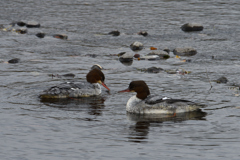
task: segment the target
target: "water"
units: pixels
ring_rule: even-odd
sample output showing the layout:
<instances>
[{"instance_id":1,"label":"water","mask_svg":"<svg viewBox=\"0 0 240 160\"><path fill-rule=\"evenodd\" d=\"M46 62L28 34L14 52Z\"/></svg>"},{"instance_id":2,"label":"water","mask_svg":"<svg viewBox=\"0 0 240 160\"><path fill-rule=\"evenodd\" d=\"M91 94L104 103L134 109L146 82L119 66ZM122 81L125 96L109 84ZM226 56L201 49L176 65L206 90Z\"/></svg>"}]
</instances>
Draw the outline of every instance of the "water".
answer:
<instances>
[{"instance_id":1,"label":"water","mask_svg":"<svg viewBox=\"0 0 240 160\"><path fill-rule=\"evenodd\" d=\"M105 0L97 1L92 0L87 2L71 0L65 1L43 1L29 0L21 1L17 0L11 1L1 0L0 5L0 23L6 27L13 21L27 21L34 20L40 22L42 28L34 29L28 29L28 34L22 35L10 32L0 32L0 49L2 62L14 58L20 58L20 63L14 64L0 63L0 77L1 81L0 112L0 153L1 159L18 159L22 160L39 159L158 159L239 159L240 126L238 122L240 118L239 99L239 90L230 85L238 82L240 56L239 55L239 32L240 4L237 0L223 1L186 0L182 1L171 0L155 1L109 1ZM125 110L126 101L135 93L117 93L117 91L125 89L131 81L140 79L146 81L150 88L152 94L160 94L172 97L188 99L205 103L207 107L200 112L180 115L176 117L166 116L135 116L127 114ZM41 91L55 84L62 82L60 78L52 78L51 74L58 74L73 73L77 75L76 79L84 80L91 66L96 63L103 66L107 85L111 90L110 95L103 87L103 94L97 98L61 101L42 102L38 97ZM198 51L197 55L190 57L192 63L182 63L172 55L170 59L157 61L134 61L132 65L126 66L119 62L117 57L111 55L130 50L129 45L135 41L141 41L145 47L139 54L144 55L150 52L149 47L153 46L160 49L192 46ZM157 74L144 73L137 69L147 68L154 66L168 70L181 68L191 72L190 74L183 76L161 72ZM195 33L185 33L180 30L180 26L188 22L197 22L204 25L204 31ZM227 77L229 81L226 85L208 81L216 79L222 76ZM68 34L68 40L54 39L51 34ZM105 34L114 30L119 30L122 34L116 38ZM142 30L148 31L149 36L145 37L135 34ZM48 35L42 39L37 38L35 34L41 31ZM95 53L96 57L88 56Z\"/></svg>"}]
</instances>

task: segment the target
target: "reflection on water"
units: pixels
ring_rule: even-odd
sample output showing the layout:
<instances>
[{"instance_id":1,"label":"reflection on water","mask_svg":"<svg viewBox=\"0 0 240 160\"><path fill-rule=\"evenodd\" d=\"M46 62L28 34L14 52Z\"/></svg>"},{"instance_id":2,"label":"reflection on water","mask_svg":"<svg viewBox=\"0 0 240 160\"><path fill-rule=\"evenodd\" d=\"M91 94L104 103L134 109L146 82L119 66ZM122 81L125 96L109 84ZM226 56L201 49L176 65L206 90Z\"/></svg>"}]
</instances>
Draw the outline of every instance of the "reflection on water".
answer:
<instances>
[{"instance_id":1,"label":"reflection on water","mask_svg":"<svg viewBox=\"0 0 240 160\"><path fill-rule=\"evenodd\" d=\"M87 110L89 115L100 115L102 114L102 110L105 106L104 105L105 98L100 96L96 96L92 97L76 98L58 99L41 99L41 102L48 106L58 108L67 111L83 111Z\"/></svg>"},{"instance_id":2,"label":"reflection on water","mask_svg":"<svg viewBox=\"0 0 240 160\"><path fill-rule=\"evenodd\" d=\"M179 113L175 115L154 114L148 114L144 115L138 114L127 113L127 118L131 121L137 122L136 123L136 124L129 127L130 132L128 138L130 142L142 143L148 141L144 141L144 139L148 139L149 128L151 123L162 123L166 121L171 121L177 123L175 122L180 122L188 120L205 120L205 118L204 118L207 114L206 112L202 112L200 109L199 111L184 113Z\"/></svg>"}]
</instances>

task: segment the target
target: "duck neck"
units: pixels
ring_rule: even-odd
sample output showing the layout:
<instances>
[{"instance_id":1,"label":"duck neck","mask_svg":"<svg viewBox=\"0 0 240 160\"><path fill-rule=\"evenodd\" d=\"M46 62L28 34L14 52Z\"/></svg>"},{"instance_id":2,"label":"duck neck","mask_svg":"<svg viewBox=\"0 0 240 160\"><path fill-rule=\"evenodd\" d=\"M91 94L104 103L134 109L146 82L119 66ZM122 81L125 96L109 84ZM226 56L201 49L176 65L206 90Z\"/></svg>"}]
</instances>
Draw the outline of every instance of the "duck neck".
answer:
<instances>
[{"instance_id":1,"label":"duck neck","mask_svg":"<svg viewBox=\"0 0 240 160\"><path fill-rule=\"evenodd\" d=\"M138 98L142 100L146 99L149 94L150 96L150 92L149 91L147 92L138 92L136 96Z\"/></svg>"}]
</instances>

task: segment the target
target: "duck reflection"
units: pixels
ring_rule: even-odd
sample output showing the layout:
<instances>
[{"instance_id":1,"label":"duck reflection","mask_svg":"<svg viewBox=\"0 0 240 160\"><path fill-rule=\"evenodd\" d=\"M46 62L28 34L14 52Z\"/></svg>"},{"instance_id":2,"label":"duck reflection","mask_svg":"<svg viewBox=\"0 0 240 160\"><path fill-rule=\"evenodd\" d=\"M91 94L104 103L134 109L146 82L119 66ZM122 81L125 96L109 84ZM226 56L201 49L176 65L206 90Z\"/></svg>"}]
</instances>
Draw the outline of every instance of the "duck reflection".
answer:
<instances>
[{"instance_id":1,"label":"duck reflection","mask_svg":"<svg viewBox=\"0 0 240 160\"><path fill-rule=\"evenodd\" d=\"M58 99L41 99L40 101L46 105L47 106L48 106L61 109L67 111L87 111L88 114L93 115L102 115L102 111L105 106L104 103L105 99L106 101L105 97L99 96L95 96L93 97L76 98Z\"/></svg>"},{"instance_id":2,"label":"duck reflection","mask_svg":"<svg viewBox=\"0 0 240 160\"><path fill-rule=\"evenodd\" d=\"M137 114L127 113L127 118L131 121L137 122L134 124L136 125L131 125L129 128L130 131L129 136L128 138L130 142L143 143L148 141L143 141L148 138L149 128L151 124L158 123L162 123L167 121L171 121L175 123L181 123L182 121L191 120L205 120L205 118L204 118L207 114L207 113L200 110L197 111L184 113L179 113L175 115L154 114L147 114L143 115L141 114Z\"/></svg>"}]
</instances>

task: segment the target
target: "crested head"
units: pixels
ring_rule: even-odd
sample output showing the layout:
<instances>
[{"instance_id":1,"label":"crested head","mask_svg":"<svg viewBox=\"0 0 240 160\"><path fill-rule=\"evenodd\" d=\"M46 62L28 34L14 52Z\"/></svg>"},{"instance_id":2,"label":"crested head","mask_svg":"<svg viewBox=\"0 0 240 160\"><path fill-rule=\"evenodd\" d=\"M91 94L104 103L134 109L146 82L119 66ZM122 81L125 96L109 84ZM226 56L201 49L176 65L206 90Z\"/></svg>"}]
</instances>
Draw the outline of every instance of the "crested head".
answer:
<instances>
[{"instance_id":1,"label":"crested head","mask_svg":"<svg viewBox=\"0 0 240 160\"><path fill-rule=\"evenodd\" d=\"M129 90L137 93L136 97L143 100L143 99L147 98L148 95L150 95L150 93L149 89L147 85L144 81L140 80L138 81L133 81L130 83L128 88Z\"/></svg>"},{"instance_id":2,"label":"crested head","mask_svg":"<svg viewBox=\"0 0 240 160\"><path fill-rule=\"evenodd\" d=\"M96 68L95 68L91 70L90 70L86 77L88 82L91 83L98 83L102 85L107 89L110 91L110 89L108 88L104 82L105 78L105 77L102 71Z\"/></svg>"},{"instance_id":3,"label":"crested head","mask_svg":"<svg viewBox=\"0 0 240 160\"><path fill-rule=\"evenodd\" d=\"M95 69L90 70L86 77L88 82L91 83L98 83L99 81L104 82L105 78L105 77L102 71L98 69L95 68Z\"/></svg>"}]
</instances>

